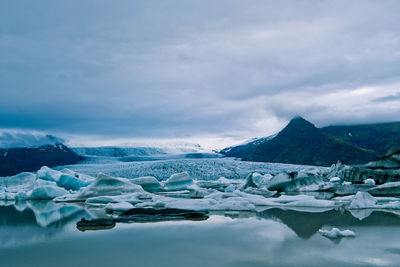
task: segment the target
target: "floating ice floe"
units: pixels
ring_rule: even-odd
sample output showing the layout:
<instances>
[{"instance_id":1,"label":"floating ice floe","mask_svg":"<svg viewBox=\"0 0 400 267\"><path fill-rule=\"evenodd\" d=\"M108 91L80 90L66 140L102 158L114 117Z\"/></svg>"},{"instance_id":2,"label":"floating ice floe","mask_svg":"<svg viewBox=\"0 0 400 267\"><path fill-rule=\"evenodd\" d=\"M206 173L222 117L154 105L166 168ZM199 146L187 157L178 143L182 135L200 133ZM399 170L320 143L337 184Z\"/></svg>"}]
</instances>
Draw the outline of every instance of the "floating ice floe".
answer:
<instances>
[{"instance_id":1,"label":"floating ice floe","mask_svg":"<svg viewBox=\"0 0 400 267\"><path fill-rule=\"evenodd\" d=\"M86 199L85 203L89 205L96 206L100 206L105 205L109 203L112 203L127 202L133 205L140 203L142 203L144 199L152 199L152 194L146 193L142 193L138 192L140 193L133 193L114 196L103 196L91 197L87 199Z\"/></svg>"},{"instance_id":2,"label":"floating ice floe","mask_svg":"<svg viewBox=\"0 0 400 267\"><path fill-rule=\"evenodd\" d=\"M269 198L267 199L275 204L275 206L290 207L300 207L321 208L332 208L337 206L335 202L330 200L321 200L317 199L313 196L305 195L292 195L294 196L287 195L283 195L277 198Z\"/></svg>"},{"instance_id":3,"label":"floating ice floe","mask_svg":"<svg viewBox=\"0 0 400 267\"><path fill-rule=\"evenodd\" d=\"M344 237L355 237L356 235L353 231L349 230L344 230L342 231L337 228L331 228L333 229L329 230L320 229L318 232L325 237L332 239L334 239Z\"/></svg>"},{"instance_id":4,"label":"floating ice floe","mask_svg":"<svg viewBox=\"0 0 400 267\"><path fill-rule=\"evenodd\" d=\"M340 186L340 184L334 186L331 190L337 195L345 196L346 195L353 195L357 193L358 192L365 192L374 187L373 185L363 184L353 184L349 182L343 182Z\"/></svg>"},{"instance_id":5,"label":"floating ice floe","mask_svg":"<svg viewBox=\"0 0 400 267\"><path fill-rule=\"evenodd\" d=\"M400 201L396 198L386 198L382 197L380 198L376 198L371 195L367 192L357 192L357 194L356 195L352 197L350 205L349 204L348 209L352 210L353 209L400 209Z\"/></svg>"},{"instance_id":6,"label":"floating ice floe","mask_svg":"<svg viewBox=\"0 0 400 267\"><path fill-rule=\"evenodd\" d=\"M120 212L128 210L134 208L134 207L131 203L127 202L120 202L118 203L110 203L105 206L105 210L109 212L116 212L114 211Z\"/></svg>"}]
</instances>

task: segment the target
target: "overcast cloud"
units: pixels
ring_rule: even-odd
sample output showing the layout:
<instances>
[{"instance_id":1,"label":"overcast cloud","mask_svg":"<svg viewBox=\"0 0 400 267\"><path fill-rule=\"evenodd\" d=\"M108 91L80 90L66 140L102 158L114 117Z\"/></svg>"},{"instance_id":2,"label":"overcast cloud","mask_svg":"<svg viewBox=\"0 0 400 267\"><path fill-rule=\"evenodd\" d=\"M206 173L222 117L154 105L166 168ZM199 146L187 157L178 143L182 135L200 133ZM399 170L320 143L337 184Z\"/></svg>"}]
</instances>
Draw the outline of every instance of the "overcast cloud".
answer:
<instances>
[{"instance_id":1,"label":"overcast cloud","mask_svg":"<svg viewBox=\"0 0 400 267\"><path fill-rule=\"evenodd\" d=\"M0 128L43 131L83 139L94 135L105 139L132 138L225 138L236 140L272 134L281 128L292 116L301 115L320 126L332 124L375 122L400 120L400 109L398 93L400 86L400 1L206 1L110 1L106 0L86 1L71 0L65 1L44 0L30 1L1 0L0 5Z\"/></svg>"}]
</instances>

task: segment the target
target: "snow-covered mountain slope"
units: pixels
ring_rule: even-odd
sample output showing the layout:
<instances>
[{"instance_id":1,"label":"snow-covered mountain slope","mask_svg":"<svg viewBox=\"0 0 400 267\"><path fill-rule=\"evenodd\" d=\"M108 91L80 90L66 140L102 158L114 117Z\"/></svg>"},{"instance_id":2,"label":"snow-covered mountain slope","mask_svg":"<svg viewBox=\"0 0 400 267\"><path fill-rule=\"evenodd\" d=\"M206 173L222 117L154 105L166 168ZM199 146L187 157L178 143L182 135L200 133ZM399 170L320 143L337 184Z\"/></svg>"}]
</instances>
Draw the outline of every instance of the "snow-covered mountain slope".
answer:
<instances>
[{"instance_id":1,"label":"snow-covered mountain slope","mask_svg":"<svg viewBox=\"0 0 400 267\"><path fill-rule=\"evenodd\" d=\"M244 142L243 143L236 146L233 146L225 148L221 150L221 153L225 154L232 153L243 153L243 152L251 149L261 144L273 139L278 134L276 134L266 137L257 138L253 138Z\"/></svg>"}]
</instances>

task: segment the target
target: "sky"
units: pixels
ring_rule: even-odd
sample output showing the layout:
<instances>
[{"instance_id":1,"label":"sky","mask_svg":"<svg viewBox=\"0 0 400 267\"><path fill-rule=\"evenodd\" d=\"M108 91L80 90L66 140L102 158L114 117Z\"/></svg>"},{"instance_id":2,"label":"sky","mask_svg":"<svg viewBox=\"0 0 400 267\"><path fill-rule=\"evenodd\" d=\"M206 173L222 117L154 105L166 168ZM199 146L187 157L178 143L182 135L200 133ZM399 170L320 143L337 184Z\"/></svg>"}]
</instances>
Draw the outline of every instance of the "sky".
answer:
<instances>
[{"instance_id":1,"label":"sky","mask_svg":"<svg viewBox=\"0 0 400 267\"><path fill-rule=\"evenodd\" d=\"M71 0L65 1L43 0L1 0L0 5L0 130L5 131L38 132L60 136L72 145L103 145L136 143L163 140L187 140L219 148L254 137L266 136L276 133L294 116L299 115L319 126L400 120L400 1L303 1L227 0L177 1Z\"/></svg>"}]
</instances>

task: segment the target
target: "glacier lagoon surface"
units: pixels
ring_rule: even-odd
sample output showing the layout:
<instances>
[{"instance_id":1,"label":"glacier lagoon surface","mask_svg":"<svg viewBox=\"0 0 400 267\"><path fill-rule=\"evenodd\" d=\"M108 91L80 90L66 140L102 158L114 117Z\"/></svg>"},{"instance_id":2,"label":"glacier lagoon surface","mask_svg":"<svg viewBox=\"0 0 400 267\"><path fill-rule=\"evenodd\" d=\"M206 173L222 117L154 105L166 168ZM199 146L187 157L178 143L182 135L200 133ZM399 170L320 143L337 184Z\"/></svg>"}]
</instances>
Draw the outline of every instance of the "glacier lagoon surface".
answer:
<instances>
[{"instance_id":1,"label":"glacier lagoon surface","mask_svg":"<svg viewBox=\"0 0 400 267\"><path fill-rule=\"evenodd\" d=\"M296 207L296 205L262 206L247 211L221 210L208 212L209 219L198 221L172 221L137 223L120 222L83 231L79 230L77 223L82 219L112 218L103 207L83 202L57 202L49 200L0 201L0 266L339 266L399 266L400 258L400 213L398 209L368 209L348 210L342 206ZM228 158L202 159L167 159L152 161L121 162L109 157L103 157L64 167L89 175L94 175L100 172L116 176L130 178L153 175L161 181L166 180L172 174L186 170L200 185L202 180L215 180L223 176L235 181L244 182L245 177L251 172L274 174L287 171L298 171L310 167L297 165L243 162ZM326 192L303 192L319 199L331 199L331 195ZM304 200L307 195L282 196L288 201L299 197ZM346 202L349 198L345 197L338 200Z\"/></svg>"},{"instance_id":2,"label":"glacier lagoon surface","mask_svg":"<svg viewBox=\"0 0 400 267\"><path fill-rule=\"evenodd\" d=\"M324 209L311 210L270 208L259 212L231 212L209 213L210 217L203 221L175 221L140 223L118 223L111 229L79 231L76 224L83 217L88 219L98 216L96 209L89 209L75 203L62 204L49 201L28 201L15 203L5 202L0 203L0 252L1 266L340 266L400 266L400 216L395 212L364 210L362 219L346 210ZM320 234L318 229L330 229L336 227L342 230L349 229L355 233L355 237L329 239Z\"/></svg>"}]
</instances>

